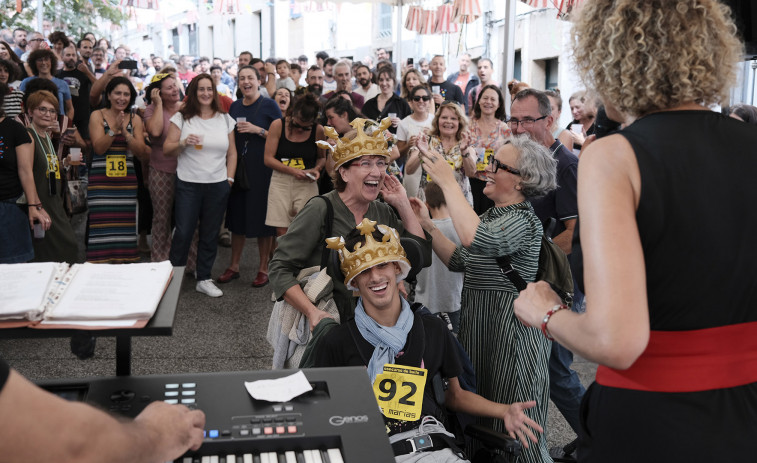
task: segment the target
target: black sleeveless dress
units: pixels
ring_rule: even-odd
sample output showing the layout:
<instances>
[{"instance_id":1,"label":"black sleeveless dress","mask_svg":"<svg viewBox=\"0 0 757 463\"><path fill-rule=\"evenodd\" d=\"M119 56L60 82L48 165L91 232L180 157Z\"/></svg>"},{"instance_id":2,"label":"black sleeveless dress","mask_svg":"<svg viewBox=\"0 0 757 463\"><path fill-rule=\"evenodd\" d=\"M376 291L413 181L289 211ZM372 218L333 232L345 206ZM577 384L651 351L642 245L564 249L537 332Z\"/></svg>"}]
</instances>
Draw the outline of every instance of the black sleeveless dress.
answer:
<instances>
[{"instance_id":1,"label":"black sleeveless dress","mask_svg":"<svg viewBox=\"0 0 757 463\"><path fill-rule=\"evenodd\" d=\"M754 232L757 228L757 189L752 182L757 169L757 128L710 111L676 111L657 113L642 118L620 132L631 144L638 162L641 176L641 196L636 216L644 253L651 331L685 331L728 326L757 321L757 243ZM582 429L579 446L579 461L596 462L698 462L755 461L757 454L757 383L695 392L651 392L604 386L594 382L585 395L581 409ZM572 252L573 264L582 290L582 258L579 244Z\"/></svg>"}]
</instances>

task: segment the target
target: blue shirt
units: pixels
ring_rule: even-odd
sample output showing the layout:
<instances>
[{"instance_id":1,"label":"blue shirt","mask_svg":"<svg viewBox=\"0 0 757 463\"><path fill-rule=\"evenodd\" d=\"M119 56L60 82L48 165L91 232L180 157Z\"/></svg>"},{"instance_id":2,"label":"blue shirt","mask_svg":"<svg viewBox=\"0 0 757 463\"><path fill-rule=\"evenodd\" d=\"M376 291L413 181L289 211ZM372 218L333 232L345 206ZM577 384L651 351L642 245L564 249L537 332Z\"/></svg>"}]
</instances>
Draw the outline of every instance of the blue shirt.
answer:
<instances>
[{"instance_id":1,"label":"blue shirt","mask_svg":"<svg viewBox=\"0 0 757 463\"><path fill-rule=\"evenodd\" d=\"M70 101L72 98L70 91L69 86L67 82L61 79L53 77L51 80L58 88L58 92L57 96L59 104L59 115L65 115L65 101ZM29 81L33 79L38 78L37 76L30 76L23 80L19 86L20 90L25 92L26 85Z\"/></svg>"}]
</instances>

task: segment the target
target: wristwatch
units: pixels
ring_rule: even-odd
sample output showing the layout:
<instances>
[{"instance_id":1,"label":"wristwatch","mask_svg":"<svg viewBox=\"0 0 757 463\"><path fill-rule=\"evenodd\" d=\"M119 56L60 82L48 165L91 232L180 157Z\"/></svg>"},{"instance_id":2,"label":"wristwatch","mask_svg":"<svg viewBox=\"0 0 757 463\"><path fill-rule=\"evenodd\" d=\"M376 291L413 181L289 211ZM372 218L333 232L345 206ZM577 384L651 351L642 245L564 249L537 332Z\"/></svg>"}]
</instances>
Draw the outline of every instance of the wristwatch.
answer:
<instances>
[{"instance_id":1,"label":"wristwatch","mask_svg":"<svg viewBox=\"0 0 757 463\"><path fill-rule=\"evenodd\" d=\"M265 129L261 129L260 133L259 131L259 136L264 137L265 137L265 136L267 132Z\"/></svg>"}]
</instances>

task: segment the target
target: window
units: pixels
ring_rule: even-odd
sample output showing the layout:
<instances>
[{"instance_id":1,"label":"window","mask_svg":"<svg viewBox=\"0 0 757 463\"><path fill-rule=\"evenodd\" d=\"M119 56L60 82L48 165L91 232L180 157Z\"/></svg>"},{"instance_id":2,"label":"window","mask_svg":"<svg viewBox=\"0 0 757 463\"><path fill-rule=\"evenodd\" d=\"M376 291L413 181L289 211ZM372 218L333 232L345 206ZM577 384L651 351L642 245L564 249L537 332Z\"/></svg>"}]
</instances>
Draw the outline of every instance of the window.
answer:
<instances>
[{"instance_id":1,"label":"window","mask_svg":"<svg viewBox=\"0 0 757 463\"><path fill-rule=\"evenodd\" d=\"M558 87L558 74L559 66L557 57L552 59L545 60L545 89L554 89Z\"/></svg>"},{"instance_id":2,"label":"window","mask_svg":"<svg viewBox=\"0 0 757 463\"><path fill-rule=\"evenodd\" d=\"M392 36L392 6L384 3L379 3L379 8L378 36L382 38Z\"/></svg>"},{"instance_id":3,"label":"window","mask_svg":"<svg viewBox=\"0 0 757 463\"><path fill-rule=\"evenodd\" d=\"M516 80L521 81L522 72L521 70L522 66L521 55L521 51L517 50L514 55L514 59L513 78Z\"/></svg>"}]
</instances>

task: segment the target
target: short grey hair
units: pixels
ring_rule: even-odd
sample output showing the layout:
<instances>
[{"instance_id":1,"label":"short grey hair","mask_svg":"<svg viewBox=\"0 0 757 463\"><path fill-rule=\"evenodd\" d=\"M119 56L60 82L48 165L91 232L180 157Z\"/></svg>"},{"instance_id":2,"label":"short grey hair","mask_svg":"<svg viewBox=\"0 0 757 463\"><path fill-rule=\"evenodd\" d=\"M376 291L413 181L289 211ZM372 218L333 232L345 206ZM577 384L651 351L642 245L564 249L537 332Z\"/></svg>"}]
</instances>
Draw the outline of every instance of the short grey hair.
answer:
<instances>
[{"instance_id":1,"label":"short grey hair","mask_svg":"<svg viewBox=\"0 0 757 463\"><path fill-rule=\"evenodd\" d=\"M508 141L518 151L518 164L517 169L520 171L521 183L520 183L522 194L528 198L536 198L544 195L557 188L556 172L557 166L557 162L548 148L541 144L533 140L526 134L514 136Z\"/></svg>"},{"instance_id":2,"label":"short grey hair","mask_svg":"<svg viewBox=\"0 0 757 463\"><path fill-rule=\"evenodd\" d=\"M542 91L532 88L525 88L517 93L514 98L513 103L516 101L523 100L529 97L533 97L537 100L539 112L541 116L547 116L551 115L551 104L549 99L547 95Z\"/></svg>"}]
</instances>

